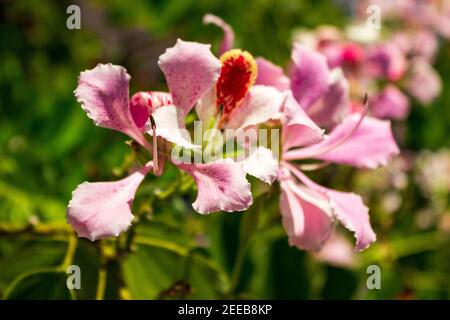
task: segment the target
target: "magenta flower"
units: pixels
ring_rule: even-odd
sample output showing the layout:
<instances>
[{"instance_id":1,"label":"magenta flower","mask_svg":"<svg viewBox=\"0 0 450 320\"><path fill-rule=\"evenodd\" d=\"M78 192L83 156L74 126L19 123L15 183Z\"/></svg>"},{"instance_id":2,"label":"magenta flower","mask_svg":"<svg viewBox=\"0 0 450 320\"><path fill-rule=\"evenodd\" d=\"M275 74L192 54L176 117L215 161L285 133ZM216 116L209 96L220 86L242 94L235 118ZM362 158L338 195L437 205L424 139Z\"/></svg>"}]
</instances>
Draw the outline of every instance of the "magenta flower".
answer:
<instances>
[{"instance_id":1,"label":"magenta flower","mask_svg":"<svg viewBox=\"0 0 450 320\"><path fill-rule=\"evenodd\" d=\"M74 191L67 210L67 220L80 236L94 240L117 235L126 230L132 221L131 206L135 192L149 170L161 175L165 161L171 161L170 152L173 146L195 151L201 149L200 145L193 144L184 124L184 118L196 104L200 119L216 118L217 128L228 128L239 129L266 121L276 112L281 101L273 101L271 94L276 89L253 85L256 75L256 64L251 55L245 51L235 50L225 52L219 60L212 54L208 45L178 40L175 46L166 50L159 60L159 65L167 81L169 92L137 92L129 101L128 88L130 77L123 67L99 64L93 69L81 73L75 95L88 115L96 125L125 133L153 155L153 160L127 178L114 182L83 183ZM278 166L268 149L259 148L244 161L238 162L231 159L222 159L207 163L173 163L193 177L197 183L198 193L193 208L200 213L208 213L222 210L228 212L246 210L252 203L252 196L246 174L251 174L270 184L275 179ZM251 164L263 158L257 169ZM152 135L152 142L146 139Z\"/></svg>"}]
</instances>

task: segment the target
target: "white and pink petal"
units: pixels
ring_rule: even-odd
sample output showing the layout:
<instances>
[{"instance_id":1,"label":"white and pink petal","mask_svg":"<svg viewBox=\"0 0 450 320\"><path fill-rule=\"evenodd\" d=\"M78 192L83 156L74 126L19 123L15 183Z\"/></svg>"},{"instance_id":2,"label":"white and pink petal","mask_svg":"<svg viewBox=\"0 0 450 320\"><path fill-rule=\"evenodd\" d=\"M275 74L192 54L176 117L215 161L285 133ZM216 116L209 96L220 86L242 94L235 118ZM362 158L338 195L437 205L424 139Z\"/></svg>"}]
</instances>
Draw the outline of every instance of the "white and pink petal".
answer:
<instances>
[{"instance_id":1,"label":"white and pink petal","mask_svg":"<svg viewBox=\"0 0 450 320\"><path fill-rule=\"evenodd\" d=\"M253 151L242 163L243 165L243 169L246 173L251 175L257 178L266 183L271 184L275 180L277 176L278 166L278 161L276 157L272 151L264 147L260 146Z\"/></svg>"},{"instance_id":2,"label":"white and pink petal","mask_svg":"<svg viewBox=\"0 0 450 320\"><path fill-rule=\"evenodd\" d=\"M245 210L251 205L253 201L249 182L247 181L245 172L243 171L242 164L237 163L230 159L224 159L208 163L192 164L182 163L177 166L187 172L195 179L198 189L197 197L192 207L199 213L204 214L220 211L232 212Z\"/></svg>"},{"instance_id":3,"label":"white and pink petal","mask_svg":"<svg viewBox=\"0 0 450 320\"><path fill-rule=\"evenodd\" d=\"M172 103L172 99L170 94L165 92L149 91L143 91L135 93L131 98L130 101L130 111L133 119L136 125L139 129L144 130L147 122L151 113L158 108L162 106L171 105Z\"/></svg>"},{"instance_id":4,"label":"white and pink petal","mask_svg":"<svg viewBox=\"0 0 450 320\"><path fill-rule=\"evenodd\" d=\"M152 167L152 162L150 162L140 170L121 180L113 182L94 182L96 183L85 182L79 185L72 194L72 198L68 205L67 212L67 221L74 229L77 233L79 237L84 237L94 241L100 239L111 237L116 237L130 226L133 219L131 207L137 188L143 180L146 174Z\"/></svg>"},{"instance_id":5,"label":"white and pink petal","mask_svg":"<svg viewBox=\"0 0 450 320\"><path fill-rule=\"evenodd\" d=\"M283 94L274 88L269 86L255 85L249 91L241 104L237 108L233 109L229 115L229 119L226 124L226 128L235 129L244 129L250 126L261 124L269 120L279 119L281 116L280 110L283 100Z\"/></svg>"},{"instance_id":6,"label":"white and pink petal","mask_svg":"<svg viewBox=\"0 0 450 320\"><path fill-rule=\"evenodd\" d=\"M126 134L144 146L148 146L142 133L135 123L129 109L129 85L130 77L125 68L116 65L108 64L98 64L94 69L88 70L80 73L77 89L74 92L77 99L81 104L83 109L94 122L98 126L115 130Z\"/></svg>"},{"instance_id":7,"label":"white and pink petal","mask_svg":"<svg viewBox=\"0 0 450 320\"><path fill-rule=\"evenodd\" d=\"M198 100L204 96L215 84L220 74L221 64L219 60L211 53L209 45L193 42L188 42L178 39L174 47L168 48L165 53L160 56L158 63L165 76L169 90L172 96L174 105L182 109L185 115L194 107Z\"/></svg>"},{"instance_id":8,"label":"white and pink petal","mask_svg":"<svg viewBox=\"0 0 450 320\"><path fill-rule=\"evenodd\" d=\"M157 109L151 114L154 120L156 129L155 128L156 135L183 148L195 149L200 147L192 143L191 136L189 132L185 127L183 122L184 120L184 115L182 110L173 105L164 106ZM153 135L153 133L150 120L147 124L147 130L148 134Z\"/></svg>"}]
</instances>

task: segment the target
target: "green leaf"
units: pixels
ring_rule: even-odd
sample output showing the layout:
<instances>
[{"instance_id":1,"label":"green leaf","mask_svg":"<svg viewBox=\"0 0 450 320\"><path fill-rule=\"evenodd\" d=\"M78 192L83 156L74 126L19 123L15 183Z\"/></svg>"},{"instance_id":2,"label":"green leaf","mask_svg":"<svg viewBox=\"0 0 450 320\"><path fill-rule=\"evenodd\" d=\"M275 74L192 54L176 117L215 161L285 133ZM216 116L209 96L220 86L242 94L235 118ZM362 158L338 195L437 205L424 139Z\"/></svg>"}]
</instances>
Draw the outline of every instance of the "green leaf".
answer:
<instances>
[{"instance_id":1,"label":"green leaf","mask_svg":"<svg viewBox=\"0 0 450 320\"><path fill-rule=\"evenodd\" d=\"M162 239L170 239L170 241L184 247L190 247L194 246L194 242L191 238L187 236L185 231L181 228L174 224L170 224L163 221L159 221L157 218L150 221L144 221L139 223L136 228L136 234L146 237Z\"/></svg>"},{"instance_id":2,"label":"green leaf","mask_svg":"<svg viewBox=\"0 0 450 320\"><path fill-rule=\"evenodd\" d=\"M92 242L88 241L90 240L80 238L78 241L77 247L72 264L80 267L81 273L81 289L76 290L75 292L77 299L95 299L96 295L99 267L100 269L100 260L99 253L97 249Z\"/></svg>"},{"instance_id":3,"label":"green leaf","mask_svg":"<svg viewBox=\"0 0 450 320\"><path fill-rule=\"evenodd\" d=\"M23 225L27 224L33 213L35 208L33 202L31 198L27 193L12 185L2 181L0 181L0 223L14 223L18 225Z\"/></svg>"},{"instance_id":4,"label":"green leaf","mask_svg":"<svg viewBox=\"0 0 450 320\"><path fill-rule=\"evenodd\" d=\"M34 270L51 267L56 267L60 265L64 258L67 246L67 242L63 241L54 241L47 239L40 238L27 240L22 238L9 236L0 239L0 291L4 291L4 289L7 285L21 274Z\"/></svg>"},{"instance_id":5,"label":"green leaf","mask_svg":"<svg viewBox=\"0 0 450 320\"><path fill-rule=\"evenodd\" d=\"M249 294L251 298L260 299L304 299L308 298L309 290L309 282L305 264L305 252L293 247L289 247L287 239L284 235L280 237L280 233L276 228L272 231L261 234L254 240L249 250L250 254L247 270L245 267L241 278L251 278L246 288L242 288L241 293L244 297ZM256 274L258 277L251 277Z\"/></svg>"},{"instance_id":6,"label":"green leaf","mask_svg":"<svg viewBox=\"0 0 450 320\"><path fill-rule=\"evenodd\" d=\"M7 290L5 295L5 299L12 300L38 300L42 299L49 300L68 300L73 299L73 295L67 287L66 280L67 282L67 276L64 272L52 270L41 270L43 271L34 272L25 274L16 279Z\"/></svg>"},{"instance_id":7,"label":"green leaf","mask_svg":"<svg viewBox=\"0 0 450 320\"><path fill-rule=\"evenodd\" d=\"M322 292L322 298L327 299L350 299L355 290L357 285L355 277L350 270L343 269L330 266L327 266L326 270L327 272L327 278L324 286Z\"/></svg>"},{"instance_id":8,"label":"green leaf","mask_svg":"<svg viewBox=\"0 0 450 320\"><path fill-rule=\"evenodd\" d=\"M224 275L207 259L176 244L159 239L139 237L137 240L138 245L136 251L125 258L121 266L124 280L132 297L136 299L146 299L167 298L212 299L221 297L226 285L226 281Z\"/></svg>"}]
</instances>

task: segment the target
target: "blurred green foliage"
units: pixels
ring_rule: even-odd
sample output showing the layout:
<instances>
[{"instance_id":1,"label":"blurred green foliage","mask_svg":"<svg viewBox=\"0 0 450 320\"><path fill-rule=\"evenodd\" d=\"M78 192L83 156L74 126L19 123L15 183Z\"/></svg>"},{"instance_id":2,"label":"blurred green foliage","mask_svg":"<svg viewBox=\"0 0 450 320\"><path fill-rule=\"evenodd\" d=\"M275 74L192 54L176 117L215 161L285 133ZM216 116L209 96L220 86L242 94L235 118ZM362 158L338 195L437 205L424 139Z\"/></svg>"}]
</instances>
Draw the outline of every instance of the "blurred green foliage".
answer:
<instances>
[{"instance_id":1,"label":"blurred green foliage","mask_svg":"<svg viewBox=\"0 0 450 320\"><path fill-rule=\"evenodd\" d=\"M78 1L82 12L82 30L68 30L65 26L69 1L0 1L0 230L0 297L13 299L54 298L64 299L123 298L149 299L162 298L223 298L228 296L247 298L450 298L450 260L449 237L435 223L419 230L415 218L420 210L433 207L434 196L424 197L410 172L408 186L401 191L402 205L393 213L386 212L380 204L385 190L377 190L375 177L380 172L357 174L349 168L329 167L316 177L335 189L352 190L365 195L379 242L359 256L361 262L354 268L333 267L317 261L311 254L289 247L279 220L277 189L262 194L264 205L243 214L222 214L203 216L194 213L190 204L194 199L191 180L170 166L161 178L148 177L138 192L133 209L140 222L133 231L136 243L127 248L127 239L94 243L79 238L73 253L69 249L71 231L65 224L65 208L74 188L84 180L99 181L117 179L124 175L130 151L122 134L96 127L85 115L73 95L79 73L102 61L124 65L132 76L131 91L164 88L165 84L156 63L159 55L178 38L213 44L216 49L222 35L218 28L202 25L202 16L209 12L219 15L233 26L236 34L236 45L285 67L290 55L292 30L297 27L311 28L321 24L344 25L348 19L343 8L330 1L255 0L251 1L232 0L224 1L194 0ZM407 124L396 124L402 133L401 148L413 154L423 149L437 150L449 146L450 102L450 45L443 42L436 66L444 81L443 94L429 107L415 105ZM240 257L238 252L247 231L240 229L241 220L259 214L256 236L246 244L248 254ZM82 289L69 292L65 285L65 268L68 260L82 269ZM383 271L382 290L368 291L366 287L366 267L371 263L379 264ZM437 214L449 213L447 199ZM236 277L236 264L241 267L240 277Z\"/></svg>"}]
</instances>

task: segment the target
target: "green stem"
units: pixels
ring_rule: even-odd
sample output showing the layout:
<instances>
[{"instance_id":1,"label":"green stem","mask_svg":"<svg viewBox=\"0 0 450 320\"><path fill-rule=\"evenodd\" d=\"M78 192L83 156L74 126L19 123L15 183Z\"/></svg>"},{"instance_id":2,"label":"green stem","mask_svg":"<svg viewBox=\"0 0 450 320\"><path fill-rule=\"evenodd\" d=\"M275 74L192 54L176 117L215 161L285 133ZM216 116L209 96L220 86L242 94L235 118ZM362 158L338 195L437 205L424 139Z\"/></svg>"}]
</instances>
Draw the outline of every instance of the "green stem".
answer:
<instances>
[{"instance_id":1,"label":"green stem","mask_svg":"<svg viewBox=\"0 0 450 320\"><path fill-rule=\"evenodd\" d=\"M419 234L410 237L392 240L388 244L381 242L377 244L369 251L361 253L361 256L366 263L373 261L379 261L387 258L396 259L431 250L433 250L445 243L448 239L439 232L433 231Z\"/></svg>"},{"instance_id":2,"label":"green stem","mask_svg":"<svg viewBox=\"0 0 450 320\"><path fill-rule=\"evenodd\" d=\"M101 240L96 243L96 245L100 255L100 265L98 273L97 287L96 294L96 300L102 300L104 299L107 282L107 272L109 263L114 260L118 258L118 247L115 252L114 249L107 245L107 243L103 240ZM116 244L119 245L119 238L116 238Z\"/></svg>"},{"instance_id":3,"label":"green stem","mask_svg":"<svg viewBox=\"0 0 450 320\"><path fill-rule=\"evenodd\" d=\"M30 233L30 234L49 235L59 234L62 235L70 234L73 232L67 224L55 223L50 223L48 224L31 224L25 225L3 224L0 225L0 235L18 235Z\"/></svg>"},{"instance_id":4,"label":"green stem","mask_svg":"<svg viewBox=\"0 0 450 320\"><path fill-rule=\"evenodd\" d=\"M106 263L103 263L99 270L98 277L98 281L96 295L96 300L103 300L104 298L106 288L107 278L107 274Z\"/></svg>"},{"instance_id":5,"label":"green stem","mask_svg":"<svg viewBox=\"0 0 450 320\"><path fill-rule=\"evenodd\" d=\"M230 294L234 294L237 288L239 283L240 277L245 259L246 253L248 247L248 243L241 243L241 241L240 240L238 251L233 269L232 275L231 279Z\"/></svg>"}]
</instances>

